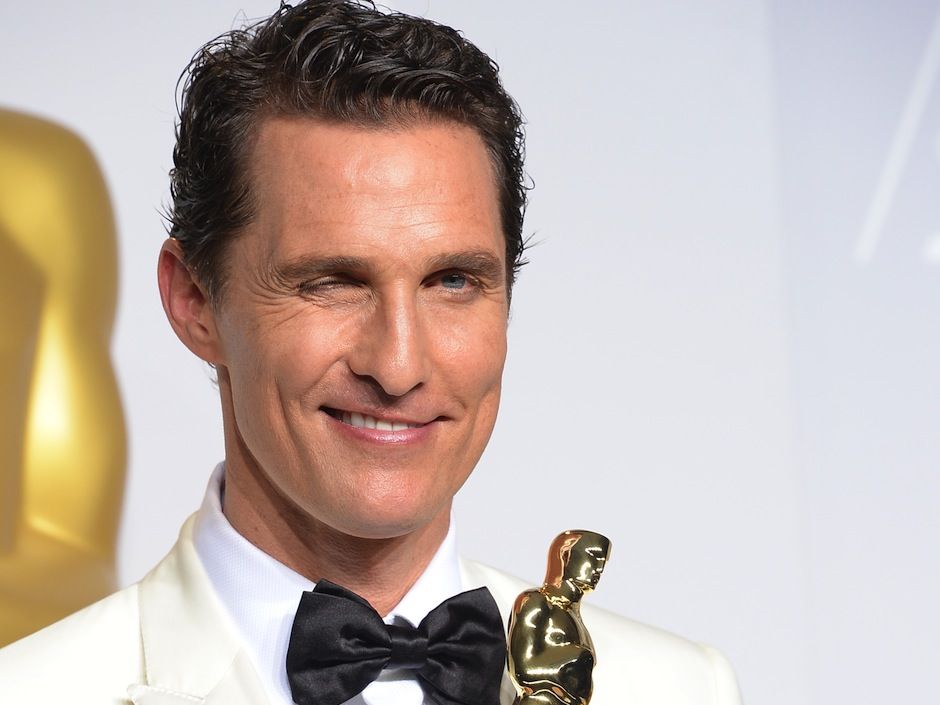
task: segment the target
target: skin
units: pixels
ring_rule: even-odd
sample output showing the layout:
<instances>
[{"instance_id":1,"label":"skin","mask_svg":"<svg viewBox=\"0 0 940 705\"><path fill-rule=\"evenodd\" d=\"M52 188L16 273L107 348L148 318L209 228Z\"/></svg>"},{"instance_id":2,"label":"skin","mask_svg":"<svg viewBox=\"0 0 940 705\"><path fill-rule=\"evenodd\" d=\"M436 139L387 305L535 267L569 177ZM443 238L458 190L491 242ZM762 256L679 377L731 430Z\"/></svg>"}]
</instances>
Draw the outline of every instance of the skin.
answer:
<instances>
[{"instance_id":1,"label":"skin","mask_svg":"<svg viewBox=\"0 0 940 705\"><path fill-rule=\"evenodd\" d=\"M249 163L257 217L229 244L227 280L221 302L212 303L184 263L177 241L170 239L162 247L157 275L164 307L176 334L196 355L217 366L226 446L225 514L236 529L259 548L312 580L327 578L362 594L383 616L393 608L425 568L447 533L452 499L478 461L495 423L506 351L507 301L504 246L494 172L482 141L472 129L448 122L370 129L297 118L269 118L260 125ZM395 431L354 428L342 412L355 412L416 427Z\"/></svg>"}]
</instances>

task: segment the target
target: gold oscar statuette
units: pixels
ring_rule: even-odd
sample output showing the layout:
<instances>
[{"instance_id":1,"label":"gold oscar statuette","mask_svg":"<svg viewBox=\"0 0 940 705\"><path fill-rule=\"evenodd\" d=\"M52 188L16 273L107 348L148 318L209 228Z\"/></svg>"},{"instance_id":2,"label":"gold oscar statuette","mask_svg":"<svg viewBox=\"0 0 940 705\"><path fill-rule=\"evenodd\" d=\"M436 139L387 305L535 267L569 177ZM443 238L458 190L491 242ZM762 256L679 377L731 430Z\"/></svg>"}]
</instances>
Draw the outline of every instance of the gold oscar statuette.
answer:
<instances>
[{"instance_id":1,"label":"gold oscar statuette","mask_svg":"<svg viewBox=\"0 0 940 705\"><path fill-rule=\"evenodd\" d=\"M0 646L40 628L115 590L115 549L124 482L125 436L123 417L109 350L117 293L116 231L104 181L92 153L75 134L45 120L0 108Z\"/></svg>"},{"instance_id":2,"label":"gold oscar statuette","mask_svg":"<svg viewBox=\"0 0 940 705\"><path fill-rule=\"evenodd\" d=\"M596 659L594 647L580 615L580 599L595 589L610 554L610 541L599 533L583 530L571 530L558 535L550 547L545 582L541 588L524 591L516 599L510 619L508 633L508 673L518 693L513 705L586 705L590 702L593 685L592 674Z\"/></svg>"}]
</instances>

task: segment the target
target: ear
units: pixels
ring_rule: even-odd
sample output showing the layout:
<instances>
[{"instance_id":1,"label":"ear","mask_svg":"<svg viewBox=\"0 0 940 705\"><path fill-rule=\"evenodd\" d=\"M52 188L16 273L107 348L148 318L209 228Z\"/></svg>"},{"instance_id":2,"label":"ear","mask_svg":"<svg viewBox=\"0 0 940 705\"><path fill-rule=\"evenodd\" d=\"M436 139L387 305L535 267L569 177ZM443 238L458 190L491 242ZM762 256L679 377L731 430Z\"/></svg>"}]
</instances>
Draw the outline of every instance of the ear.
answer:
<instances>
[{"instance_id":1,"label":"ear","mask_svg":"<svg viewBox=\"0 0 940 705\"><path fill-rule=\"evenodd\" d=\"M161 247L158 263L158 284L164 310L171 326L184 345L197 356L209 363L223 364L220 343L214 310L205 292L184 261L183 253L179 243L175 238L168 238Z\"/></svg>"}]
</instances>

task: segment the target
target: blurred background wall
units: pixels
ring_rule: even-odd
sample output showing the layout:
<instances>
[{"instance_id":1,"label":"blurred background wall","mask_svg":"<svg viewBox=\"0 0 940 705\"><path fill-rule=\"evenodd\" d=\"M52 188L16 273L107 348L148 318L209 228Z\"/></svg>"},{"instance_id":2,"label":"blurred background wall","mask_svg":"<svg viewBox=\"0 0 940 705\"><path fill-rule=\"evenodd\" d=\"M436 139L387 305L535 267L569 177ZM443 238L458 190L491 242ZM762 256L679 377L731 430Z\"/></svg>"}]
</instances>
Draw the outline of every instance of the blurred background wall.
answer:
<instances>
[{"instance_id":1,"label":"blurred background wall","mask_svg":"<svg viewBox=\"0 0 940 705\"><path fill-rule=\"evenodd\" d=\"M537 243L514 295L504 401L496 432L481 465L458 499L456 514L464 552L537 581L541 578L545 546L559 529L585 526L613 537L614 557L594 602L722 648L734 663L749 704L931 702L938 694L940 555L940 375L940 1L771 0L536 2L401 0L391 6L457 26L495 58L528 119L528 169L535 183L526 229ZM122 585L138 579L169 548L183 519L198 505L209 472L222 453L220 414L210 371L179 344L164 321L155 286L155 257L164 235L160 211L168 196L177 76L200 43L241 21L273 11L274 0L142 3L52 0L0 6L0 104L59 121L86 138L102 164L116 208L122 280L113 351L128 422L129 476L119 558Z\"/></svg>"}]
</instances>

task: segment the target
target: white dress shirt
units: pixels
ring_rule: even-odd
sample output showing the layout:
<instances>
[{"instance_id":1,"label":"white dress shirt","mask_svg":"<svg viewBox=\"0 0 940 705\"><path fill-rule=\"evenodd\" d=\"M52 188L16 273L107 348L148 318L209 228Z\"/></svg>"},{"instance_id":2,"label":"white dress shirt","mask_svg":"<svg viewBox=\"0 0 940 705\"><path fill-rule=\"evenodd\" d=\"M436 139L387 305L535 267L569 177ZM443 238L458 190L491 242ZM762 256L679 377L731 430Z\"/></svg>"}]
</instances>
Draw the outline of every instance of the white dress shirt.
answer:
<instances>
[{"instance_id":1,"label":"white dress shirt","mask_svg":"<svg viewBox=\"0 0 940 705\"><path fill-rule=\"evenodd\" d=\"M288 642L293 620L302 592L312 590L315 584L254 546L233 528L222 512L224 464L220 463L214 470L194 527L195 548L217 594L239 629L262 682L269 694L272 705L293 705L285 667ZM440 602L462 591L459 564L452 521L451 528L429 565L415 584L384 620L389 624L397 615L416 625ZM410 670L386 670L359 695L348 701L348 705L421 705L425 702L422 690Z\"/></svg>"}]
</instances>

